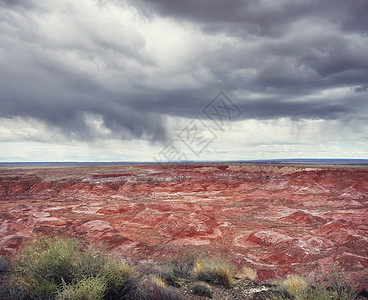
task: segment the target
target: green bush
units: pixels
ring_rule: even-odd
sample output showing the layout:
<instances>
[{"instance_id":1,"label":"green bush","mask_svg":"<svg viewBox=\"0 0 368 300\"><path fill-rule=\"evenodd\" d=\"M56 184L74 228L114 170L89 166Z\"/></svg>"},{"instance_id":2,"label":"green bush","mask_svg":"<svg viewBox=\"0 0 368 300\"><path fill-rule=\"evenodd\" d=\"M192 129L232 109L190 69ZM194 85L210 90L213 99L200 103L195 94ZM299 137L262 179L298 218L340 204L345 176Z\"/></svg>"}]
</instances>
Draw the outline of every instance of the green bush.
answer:
<instances>
[{"instance_id":1,"label":"green bush","mask_svg":"<svg viewBox=\"0 0 368 300\"><path fill-rule=\"evenodd\" d=\"M19 298L46 299L85 299L102 299L102 294L104 299L123 299L128 291L132 288L131 279L131 271L129 266L120 260L107 257L101 250L97 250L89 247L84 243L74 238L51 237L53 238L38 238L33 245L25 247L15 263L15 270L17 274L16 281L12 289L14 294L20 294ZM74 294L76 298L67 298ZM87 294L86 293L91 296L82 296Z\"/></svg>"},{"instance_id":2,"label":"green bush","mask_svg":"<svg viewBox=\"0 0 368 300\"><path fill-rule=\"evenodd\" d=\"M192 275L196 280L203 281L220 285L230 288L234 281L234 271L233 266L229 263L219 258L213 258L211 259L207 258L203 258L196 261L193 267L192 271Z\"/></svg>"},{"instance_id":3,"label":"green bush","mask_svg":"<svg viewBox=\"0 0 368 300\"><path fill-rule=\"evenodd\" d=\"M45 282L39 282L39 283L35 285L34 289L31 294L32 296L32 298L39 299L52 299L57 295L58 291L58 285L53 282L47 281L43 281Z\"/></svg>"},{"instance_id":4,"label":"green bush","mask_svg":"<svg viewBox=\"0 0 368 300\"><path fill-rule=\"evenodd\" d=\"M23 281L27 281L28 285L38 284L44 282L52 282L58 285L63 282L70 283L75 279L75 275L78 269L77 264L82 246L80 242L75 239L69 238L52 237L54 238L38 238L35 243L23 249L23 251L18 259L15 263L15 270L21 274Z\"/></svg>"},{"instance_id":5,"label":"green bush","mask_svg":"<svg viewBox=\"0 0 368 300\"><path fill-rule=\"evenodd\" d=\"M75 284L66 286L57 294L56 299L57 300L102 300L107 287L105 279L101 277L89 277L79 281Z\"/></svg>"},{"instance_id":6,"label":"green bush","mask_svg":"<svg viewBox=\"0 0 368 300\"><path fill-rule=\"evenodd\" d=\"M106 280L107 286L107 291L104 299L124 299L125 295L132 289L132 281L131 283L132 276L130 267L124 262L120 260L116 259L108 259L104 267L102 274Z\"/></svg>"},{"instance_id":7,"label":"green bush","mask_svg":"<svg viewBox=\"0 0 368 300\"><path fill-rule=\"evenodd\" d=\"M80 251L79 251L77 256L77 260L75 264L74 278L77 280L92 276L95 277L99 276L104 269L109 259L104 253L104 248L96 249L92 247L88 247L88 246L84 244Z\"/></svg>"}]
</instances>

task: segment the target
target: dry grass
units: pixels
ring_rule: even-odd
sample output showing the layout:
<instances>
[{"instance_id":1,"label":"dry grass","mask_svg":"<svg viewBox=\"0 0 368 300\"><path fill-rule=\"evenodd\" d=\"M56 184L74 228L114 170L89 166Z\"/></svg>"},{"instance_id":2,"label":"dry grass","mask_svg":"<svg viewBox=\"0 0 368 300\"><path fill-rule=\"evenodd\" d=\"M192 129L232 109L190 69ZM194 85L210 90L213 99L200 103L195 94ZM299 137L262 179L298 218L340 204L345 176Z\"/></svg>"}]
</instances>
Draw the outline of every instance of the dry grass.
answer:
<instances>
[{"instance_id":1,"label":"dry grass","mask_svg":"<svg viewBox=\"0 0 368 300\"><path fill-rule=\"evenodd\" d=\"M278 285L285 299L316 300L333 300L337 299L342 300L348 300L355 299L355 286L352 285L350 280L339 266L335 264L329 272L321 274L322 280L314 280L294 275L290 276L283 280L279 281Z\"/></svg>"},{"instance_id":2,"label":"dry grass","mask_svg":"<svg viewBox=\"0 0 368 300\"><path fill-rule=\"evenodd\" d=\"M192 275L196 280L203 281L220 285L230 288L234 281L234 275L233 266L229 263L219 258L215 258L211 259L207 258L202 258L195 262L192 271Z\"/></svg>"},{"instance_id":3,"label":"dry grass","mask_svg":"<svg viewBox=\"0 0 368 300\"><path fill-rule=\"evenodd\" d=\"M302 277L294 275L288 277L284 280L283 280L282 284L288 294L294 297L299 297L304 294L307 290L309 285L306 279Z\"/></svg>"},{"instance_id":4,"label":"dry grass","mask_svg":"<svg viewBox=\"0 0 368 300\"><path fill-rule=\"evenodd\" d=\"M249 267L244 266L241 270L241 276L250 280L254 281L256 279L257 275L257 271Z\"/></svg>"},{"instance_id":5,"label":"dry grass","mask_svg":"<svg viewBox=\"0 0 368 300\"><path fill-rule=\"evenodd\" d=\"M153 275L150 279L153 285L155 285L160 288L164 288L166 285L165 280L158 276Z\"/></svg>"}]
</instances>

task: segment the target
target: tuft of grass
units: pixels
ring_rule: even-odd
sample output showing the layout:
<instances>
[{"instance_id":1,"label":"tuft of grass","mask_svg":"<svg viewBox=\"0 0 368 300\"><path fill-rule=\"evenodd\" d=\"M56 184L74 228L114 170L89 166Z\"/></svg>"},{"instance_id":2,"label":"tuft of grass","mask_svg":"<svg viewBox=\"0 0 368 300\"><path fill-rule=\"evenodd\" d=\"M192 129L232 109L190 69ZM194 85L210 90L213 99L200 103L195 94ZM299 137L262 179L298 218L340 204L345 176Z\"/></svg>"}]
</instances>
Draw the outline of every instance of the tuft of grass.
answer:
<instances>
[{"instance_id":1,"label":"tuft of grass","mask_svg":"<svg viewBox=\"0 0 368 300\"><path fill-rule=\"evenodd\" d=\"M158 286L156 287L162 288L166 287L166 283L161 277L157 276L152 276L150 279L153 285Z\"/></svg>"},{"instance_id":2,"label":"tuft of grass","mask_svg":"<svg viewBox=\"0 0 368 300\"><path fill-rule=\"evenodd\" d=\"M257 271L249 267L244 266L241 270L241 274L244 275L242 276L250 280L254 281L257 276Z\"/></svg>"},{"instance_id":3,"label":"tuft of grass","mask_svg":"<svg viewBox=\"0 0 368 300\"><path fill-rule=\"evenodd\" d=\"M195 294L201 296L205 296L209 298L212 298L212 295L210 287L207 283L203 282L198 282L194 284L191 289L193 294Z\"/></svg>"},{"instance_id":4,"label":"tuft of grass","mask_svg":"<svg viewBox=\"0 0 368 300\"><path fill-rule=\"evenodd\" d=\"M172 286L176 286L178 281L178 277L177 277L173 268L169 265L160 265L156 267L152 270L152 272L153 274L158 277L165 281L168 284Z\"/></svg>"},{"instance_id":5,"label":"tuft of grass","mask_svg":"<svg viewBox=\"0 0 368 300\"><path fill-rule=\"evenodd\" d=\"M297 299L302 299L307 293L308 287L309 289L309 284L305 278L295 275L293 275L286 278L286 279L282 281L282 286L286 293Z\"/></svg>"},{"instance_id":6,"label":"tuft of grass","mask_svg":"<svg viewBox=\"0 0 368 300\"><path fill-rule=\"evenodd\" d=\"M167 260L162 264L154 268L153 273L157 275L163 279L167 284L176 287L180 287L179 278L189 278L195 262L198 257L197 253L185 253L184 255L177 258L172 258Z\"/></svg>"},{"instance_id":7,"label":"tuft of grass","mask_svg":"<svg viewBox=\"0 0 368 300\"><path fill-rule=\"evenodd\" d=\"M75 284L66 286L62 291L57 294L56 300L99 300L103 299L107 286L105 279L101 277L88 277L79 281Z\"/></svg>"},{"instance_id":8,"label":"tuft of grass","mask_svg":"<svg viewBox=\"0 0 368 300\"><path fill-rule=\"evenodd\" d=\"M203 281L216 284L221 285L227 288L230 288L234 281L234 270L233 266L229 263L219 258L213 258L211 259L207 258L203 258L196 261L194 265L192 270L192 274L193 278L199 281Z\"/></svg>"},{"instance_id":9,"label":"tuft of grass","mask_svg":"<svg viewBox=\"0 0 368 300\"><path fill-rule=\"evenodd\" d=\"M190 276L191 274L192 269L196 261L198 260L199 256L196 252L190 252L192 253L187 252L182 256L177 258L173 258L169 260L166 264L167 266L171 268L174 274L174 276L182 278L186 278Z\"/></svg>"}]
</instances>

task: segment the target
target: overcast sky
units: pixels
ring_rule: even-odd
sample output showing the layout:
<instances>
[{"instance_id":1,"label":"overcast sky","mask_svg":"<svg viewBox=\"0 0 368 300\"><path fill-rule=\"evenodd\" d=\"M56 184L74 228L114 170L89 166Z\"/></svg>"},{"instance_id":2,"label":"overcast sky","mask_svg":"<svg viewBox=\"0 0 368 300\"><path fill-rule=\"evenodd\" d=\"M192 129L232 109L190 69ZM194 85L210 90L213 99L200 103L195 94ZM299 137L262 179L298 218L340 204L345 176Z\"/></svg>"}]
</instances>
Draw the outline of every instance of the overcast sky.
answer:
<instances>
[{"instance_id":1,"label":"overcast sky","mask_svg":"<svg viewBox=\"0 0 368 300\"><path fill-rule=\"evenodd\" d=\"M238 160L284 158L368 158L368 0L265 0L261 1L215 0L0 0L0 161L131 161L194 160Z\"/></svg>"}]
</instances>

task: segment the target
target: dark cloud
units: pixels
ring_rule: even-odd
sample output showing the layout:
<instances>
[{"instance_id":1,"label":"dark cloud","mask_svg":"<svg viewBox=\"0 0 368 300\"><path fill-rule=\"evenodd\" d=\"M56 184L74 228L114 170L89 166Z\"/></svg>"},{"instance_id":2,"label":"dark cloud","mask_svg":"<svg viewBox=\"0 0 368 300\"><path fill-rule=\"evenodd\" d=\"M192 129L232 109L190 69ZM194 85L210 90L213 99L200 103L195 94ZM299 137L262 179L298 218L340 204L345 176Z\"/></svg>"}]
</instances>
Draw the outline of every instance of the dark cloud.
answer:
<instances>
[{"instance_id":1,"label":"dark cloud","mask_svg":"<svg viewBox=\"0 0 368 300\"><path fill-rule=\"evenodd\" d=\"M203 116L202 110L220 90L224 91L242 111L241 117L247 119L276 119L281 117L338 120L360 118L368 110L367 95L368 61L368 23L365 13L368 9L368 1L316 1L259 1L213 0L209 1L137 0L129 2L148 18L146 23L164 17L170 19L198 35L201 43L188 62L177 61L178 67L162 67L149 51L149 45L143 33L125 22L110 25L108 18L96 23L72 5L64 5L58 8L58 17L53 16L53 7L39 4L41 11L18 10L19 7L33 7L32 1L12 0L0 0L2 15L0 43L0 93L1 117L30 117L38 119L76 139L111 138L165 140L167 132L160 116L188 117ZM87 118L96 118L110 131L104 134L95 133ZM98 5L102 15L110 3L90 0ZM353 91L352 95L334 91L345 87ZM195 83L181 84L183 76ZM218 41L213 47L206 39ZM163 35L162 39L175 38Z\"/></svg>"},{"instance_id":2,"label":"dark cloud","mask_svg":"<svg viewBox=\"0 0 368 300\"><path fill-rule=\"evenodd\" d=\"M293 23L308 18L311 22L321 20L327 23L333 23L344 29L365 33L368 27L368 23L365 13L368 8L368 3L363 0L354 0L350 1L338 0L332 0L320 1L316 0L308 1L295 1L291 0L279 1L256 1L230 0L225 2L220 0L212 0L202 1L190 0L186 1L174 0L139 0L133 2L147 15L157 14L196 22L202 25L204 29L215 32L220 31L242 35L246 33L275 36L281 35L288 31Z\"/></svg>"},{"instance_id":3,"label":"dark cloud","mask_svg":"<svg viewBox=\"0 0 368 300\"><path fill-rule=\"evenodd\" d=\"M99 137L87 123L88 116L96 117L111 131L102 138L145 139L166 140L166 132L160 119L154 111L148 111L141 107L139 101L134 105L128 104L136 100L129 89L132 82L130 76L139 76L139 71L132 75L132 70L125 71L126 65L135 61L139 64L152 64L140 51L144 46L144 42L139 36L134 34L134 28L129 28L128 34L125 30L122 35L112 39L108 35L104 35L104 28L85 28L75 25L75 32L53 32L51 37L44 32L45 28L40 28L37 18L48 20L47 14L38 16L37 13L16 10L15 6L24 5L22 1L8 1L2 0L0 4L8 7L3 23L4 33L0 41L0 47L6 53L1 61L0 82L0 95L1 117L11 118L16 116L36 118L59 130L69 138L87 140ZM114 88L108 88L110 82L106 82L104 78L97 79L105 73L116 72L116 78L107 73L108 79L117 80ZM57 38L59 34L66 35L67 41L60 43ZM119 89L116 85L127 86L127 90ZM122 42L117 38L127 38L126 43ZM84 40L79 40L72 35L81 36ZM84 70L82 65L87 65L89 70ZM72 24L65 23L66 28ZM66 12L72 8L66 7Z\"/></svg>"}]
</instances>

